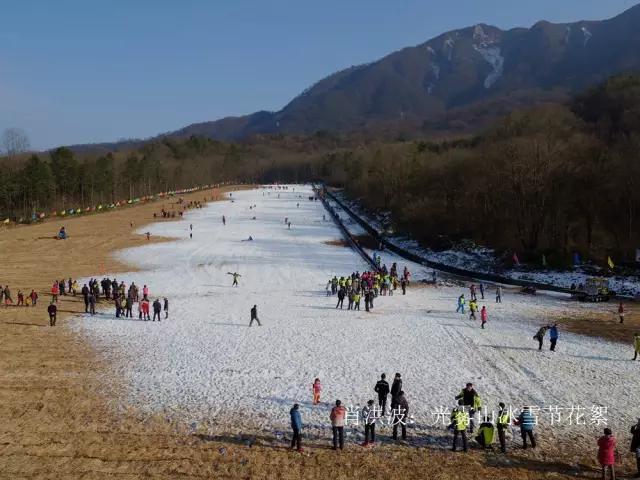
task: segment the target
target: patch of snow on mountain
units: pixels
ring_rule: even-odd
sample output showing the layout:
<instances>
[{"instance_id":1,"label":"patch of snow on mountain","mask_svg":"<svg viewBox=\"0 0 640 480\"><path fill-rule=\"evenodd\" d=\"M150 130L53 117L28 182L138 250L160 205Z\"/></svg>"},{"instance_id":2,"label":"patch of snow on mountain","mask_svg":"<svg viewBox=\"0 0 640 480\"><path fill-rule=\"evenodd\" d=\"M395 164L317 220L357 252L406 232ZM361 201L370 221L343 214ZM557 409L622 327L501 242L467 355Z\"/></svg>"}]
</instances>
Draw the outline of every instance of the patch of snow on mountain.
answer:
<instances>
[{"instance_id":1,"label":"patch of snow on mountain","mask_svg":"<svg viewBox=\"0 0 640 480\"><path fill-rule=\"evenodd\" d=\"M435 63L432 63L431 66L433 74L436 80L439 80L440 78L440 74L441 70L440 66Z\"/></svg>"},{"instance_id":2,"label":"patch of snow on mountain","mask_svg":"<svg viewBox=\"0 0 640 480\"><path fill-rule=\"evenodd\" d=\"M475 50L492 66L493 70L486 78L484 84L485 88L487 89L491 88L502 75L504 70L504 58L501 54L501 49L495 46L489 47L481 47L474 45Z\"/></svg>"},{"instance_id":3,"label":"patch of snow on mountain","mask_svg":"<svg viewBox=\"0 0 640 480\"><path fill-rule=\"evenodd\" d=\"M428 52L434 55L436 55L436 53L434 49L430 46L427 46L427 48Z\"/></svg>"},{"instance_id":4,"label":"patch of snow on mountain","mask_svg":"<svg viewBox=\"0 0 640 480\"><path fill-rule=\"evenodd\" d=\"M588 46L587 45L589 41L592 38L593 34L587 29L588 28L583 26L581 29L583 33L584 37L584 46Z\"/></svg>"}]
</instances>

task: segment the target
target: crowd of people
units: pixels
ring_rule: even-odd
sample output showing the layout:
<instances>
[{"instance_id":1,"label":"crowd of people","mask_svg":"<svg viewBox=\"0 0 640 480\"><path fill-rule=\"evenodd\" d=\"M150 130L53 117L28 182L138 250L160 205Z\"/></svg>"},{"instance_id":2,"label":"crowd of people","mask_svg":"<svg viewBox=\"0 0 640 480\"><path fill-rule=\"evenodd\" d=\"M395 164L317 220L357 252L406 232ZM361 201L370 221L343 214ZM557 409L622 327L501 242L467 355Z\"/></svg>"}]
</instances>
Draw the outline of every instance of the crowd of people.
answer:
<instances>
[{"instance_id":1,"label":"crowd of people","mask_svg":"<svg viewBox=\"0 0 640 480\"><path fill-rule=\"evenodd\" d=\"M373 308L375 298L379 296L392 296L399 286L404 296L409 282L410 273L406 266L400 279L398 277L397 266L394 262L390 270L384 265L378 270L355 272L349 275L339 277L335 276L328 280L325 288L327 296L337 296L336 308L344 309L344 300L347 299L347 310L360 310L361 301L364 301L366 311L370 312Z\"/></svg>"}]
</instances>

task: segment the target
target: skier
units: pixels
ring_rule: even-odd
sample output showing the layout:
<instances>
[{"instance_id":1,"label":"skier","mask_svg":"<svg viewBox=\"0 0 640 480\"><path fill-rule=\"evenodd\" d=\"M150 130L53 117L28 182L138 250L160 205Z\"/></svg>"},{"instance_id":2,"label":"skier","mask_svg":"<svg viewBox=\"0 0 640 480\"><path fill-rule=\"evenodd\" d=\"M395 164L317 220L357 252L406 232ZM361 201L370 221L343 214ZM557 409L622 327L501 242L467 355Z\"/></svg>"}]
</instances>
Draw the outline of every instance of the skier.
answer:
<instances>
[{"instance_id":1,"label":"skier","mask_svg":"<svg viewBox=\"0 0 640 480\"><path fill-rule=\"evenodd\" d=\"M54 302L53 299L47 309L49 316L50 326L54 326L56 325L57 315L57 307Z\"/></svg>"},{"instance_id":2,"label":"skier","mask_svg":"<svg viewBox=\"0 0 640 480\"><path fill-rule=\"evenodd\" d=\"M366 447L375 443L375 423L377 419L375 415L374 400L368 400L367 405L362 409L361 414L364 423L365 431L365 440L363 446Z\"/></svg>"},{"instance_id":3,"label":"skier","mask_svg":"<svg viewBox=\"0 0 640 480\"><path fill-rule=\"evenodd\" d=\"M227 274L232 275L233 279L232 286L238 286L238 278L242 276L239 273L235 272L227 272Z\"/></svg>"},{"instance_id":4,"label":"skier","mask_svg":"<svg viewBox=\"0 0 640 480\"><path fill-rule=\"evenodd\" d=\"M455 398L457 400L462 400L462 405L469 408L469 432L473 434L474 428L474 416L476 411L480 409L482 405L481 400L478 394L475 390L472 383L467 383L465 387Z\"/></svg>"},{"instance_id":5,"label":"skier","mask_svg":"<svg viewBox=\"0 0 640 480\"><path fill-rule=\"evenodd\" d=\"M496 303L501 303L502 288L499 284L496 288Z\"/></svg>"},{"instance_id":6,"label":"skier","mask_svg":"<svg viewBox=\"0 0 640 480\"><path fill-rule=\"evenodd\" d=\"M523 449L527 449L527 437L529 438L532 448L536 448L536 442L535 437L533 432L534 426L536 422L535 418L529 406L524 406L518 418L515 422L515 424L520 426L521 434L523 442Z\"/></svg>"},{"instance_id":7,"label":"skier","mask_svg":"<svg viewBox=\"0 0 640 480\"><path fill-rule=\"evenodd\" d=\"M257 313L257 305L254 305L251 309L250 311L250 315L251 317L249 326L251 327L254 320L257 322L258 326L261 326L261 324L258 318Z\"/></svg>"},{"instance_id":8,"label":"skier","mask_svg":"<svg viewBox=\"0 0 640 480\"><path fill-rule=\"evenodd\" d=\"M634 344L635 354L633 358L635 361L640 353L640 333L636 333L634 336Z\"/></svg>"},{"instance_id":9,"label":"skier","mask_svg":"<svg viewBox=\"0 0 640 480\"><path fill-rule=\"evenodd\" d=\"M503 402L500 402L499 405L497 426L498 436L500 444L501 452L506 454L506 431L510 424L511 420L510 413Z\"/></svg>"},{"instance_id":10,"label":"skier","mask_svg":"<svg viewBox=\"0 0 640 480\"><path fill-rule=\"evenodd\" d=\"M620 322L618 323L623 324L624 322L624 307L622 302L620 302L618 308L618 314Z\"/></svg>"},{"instance_id":11,"label":"skier","mask_svg":"<svg viewBox=\"0 0 640 480\"><path fill-rule=\"evenodd\" d=\"M303 450L301 446L301 436L302 422L301 415L299 410L299 406L296 402L290 411L291 425L293 433L291 443L290 449L292 450L296 447L297 451L302 452Z\"/></svg>"},{"instance_id":12,"label":"skier","mask_svg":"<svg viewBox=\"0 0 640 480\"><path fill-rule=\"evenodd\" d=\"M382 372L381 379L375 384L374 390L378 395L378 402L381 409L381 415L385 416L386 409L387 397L390 391L388 382L386 380L386 374Z\"/></svg>"},{"instance_id":13,"label":"skier","mask_svg":"<svg viewBox=\"0 0 640 480\"><path fill-rule=\"evenodd\" d=\"M167 298L165 296L163 299L164 304L163 307L165 315L165 319L169 318L168 317L169 309L169 303Z\"/></svg>"},{"instance_id":14,"label":"skier","mask_svg":"<svg viewBox=\"0 0 640 480\"><path fill-rule=\"evenodd\" d=\"M480 424L476 438L475 438L482 448L486 449L492 446L495 434L495 428L489 420L489 416L485 416L483 422Z\"/></svg>"},{"instance_id":15,"label":"skier","mask_svg":"<svg viewBox=\"0 0 640 480\"><path fill-rule=\"evenodd\" d=\"M637 466L637 471L636 478L640 478L640 418L638 418L637 424L633 425L630 431L632 438L630 446L630 452L635 453Z\"/></svg>"},{"instance_id":16,"label":"skier","mask_svg":"<svg viewBox=\"0 0 640 480\"><path fill-rule=\"evenodd\" d=\"M458 299L456 313L460 312L460 313L464 315L465 311L464 310L465 302L465 298L463 293Z\"/></svg>"},{"instance_id":17,"label":"skier","mask_svg":"<svg viewBox=\"0 0 640 480\"><path fill-rule=\"evenodd\" d=\"M549 326L542 326L538 331L533 337L533 338L539 342L539 350L542 350L544 337L546 333L546 332L549 328Z\"/></svg>"},{"instance_id":18,"label":"skier","mask_svg":"<svg viewBox=\"0 0 640 480\"><path fill-rule=\"evenodd\" d=\"M340 400L336 400L335 405L332 409L330 414L330 418L332 426L332 440L333 444L332 449L337 450L339 444L341 451L344 447L344 429L346 410L344 406L342 406Z\"/></svg>"},{"instance_id":19,"label":"skier","mask_svg":"<svg viewBox=\"0 0 640 480\"><path fill-rule=\"evenodd\" d=\"M312 386L313 398L313 405L316 405L320 403L320 397L322 388L321 383L319 378L316 378Z\"/></svg>"},{"instance_id":20,"label":"skier","mask_svg":"<svg viewBox=\"0 0 640 480\"><path fill-rule=\"evenodd\" d=\"M457 407L453 409L450 417L451 421L449 428L453 429L453 441L452 450L454 453L457 449L457 441L459 435L461 437L462 445L464 453L468 451L466 431L469 418L469 416L462 405L462 400L460 400Z\"/></svg>"},{"instance_id":21,"label":"skier","mask_svg":"<svg viewBox=\"0 0 640 480\"><path fill-rule=\"evenodd\" d=\"M555 351L556 344L559 336L558 332L557 323L555 323L549 328L550 340L550 351Z\"/></svg>"},{"instance_id":22,"label":"skier","mask_svg":"<svg viewBox=\"0 0 640 480\"><path fill-rule=\"evenodd\" d=\"M157 316L158 321L161 321L160 314L161 314L162 306L158 298L153 303L153 309L154 313L153 318L154 322Z\"/></svg>"},{"instance_id":23,"label":"skier","mask_svg":"<svg viewBox=\"0 0 640 480\"><path fill-rule=\"evenodd\" d=\"M484 329L487 322L487 315L486 306L483 306L481 310L481 328Z\"/></svg>"},{"instance_id":24,"label":"skier","mask_svg":"<svg viewBox=\"0 0 640 480\"><path fill-rule=\"evenodd\" d=\"M611 479L615 480L615 470L614 465L617 452L617 442L610 429L605 427L604 431L604 435L598 439L597 443L598 447L598 460L602 468L602 479L605 480L607 470L610 470Z\"/></svg>"}]
</instances>

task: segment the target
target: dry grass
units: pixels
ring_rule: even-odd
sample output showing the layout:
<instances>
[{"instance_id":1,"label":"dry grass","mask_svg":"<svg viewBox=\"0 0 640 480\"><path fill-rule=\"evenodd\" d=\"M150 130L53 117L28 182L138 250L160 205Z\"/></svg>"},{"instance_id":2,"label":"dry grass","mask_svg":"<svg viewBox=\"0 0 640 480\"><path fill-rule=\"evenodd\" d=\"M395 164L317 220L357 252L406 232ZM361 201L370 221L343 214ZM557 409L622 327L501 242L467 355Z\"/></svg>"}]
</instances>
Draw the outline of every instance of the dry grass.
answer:
<instances>
[{"instance_id":1,"label":"dry grass","mask_svg":"<svg viewBox=\"0 0 640 480\"><path fill-rule=\"evenodd\" d=\"M100 356L65 326L65 317L82 310L81 300L63 296L60 304L61 316L58 327L48 328L46 309L49 286L55 278L89 276L132 269L115 261L109 254L115 250L145 243L144 237L133 234L130 224L141 225L153 221L152 213L159 211L163 203L158 202L104 214L63 220L71 237L66 241L51 240L59 225L55 222L0 231L0 249L3 253L1 282L10 284L15 298L19 287L26 292L35 287L41 294L39 306L32 308L14 307L0 308L0 479L123 479L256 478L277 479L416 478L447 479L482 478L527 480L537 478L581 478L586 470L593 477L593 449L588 445L571 464L562 462L576 446L566 446L565 451L543 442L537 452L514 452L507 457L477 451L467 454L452 454L439 448L402 447L387 445L369 451L350 444L345 452L328 451L326 440L311 447L303 454L288 452L283 444L274 444L270 438L256 438L254 447L248 448L234 437L208 437L205 432L188 433L183 425L170 423L160 417L148 418L136 411L116 411L98 389L99 379L109 368L99 360ZM201 192L184 197L188 200L209 199L221 192ZM584 461L592 467L575 466Z\"/></svg>"}]
</instances>

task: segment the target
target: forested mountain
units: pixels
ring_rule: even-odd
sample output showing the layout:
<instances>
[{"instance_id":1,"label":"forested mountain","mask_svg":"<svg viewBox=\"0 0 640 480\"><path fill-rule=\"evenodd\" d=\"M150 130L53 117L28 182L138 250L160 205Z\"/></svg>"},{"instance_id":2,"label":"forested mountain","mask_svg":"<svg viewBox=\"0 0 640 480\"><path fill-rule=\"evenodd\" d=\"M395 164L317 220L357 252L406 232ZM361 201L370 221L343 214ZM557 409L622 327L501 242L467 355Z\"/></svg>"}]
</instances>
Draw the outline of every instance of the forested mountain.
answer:
<instances>
[{"instance_id":1,"label":"forested mountain","mask_svg":"<svg viewBox=\"0 0 640 480\"><path fill-rule=\"evenodd\" d=\"M529 28L518 28L505 31L490 25L477 25L445 33L418 46L403 49L371 63L349 68L329 76L309 88L278 112L260 112L242 117L234 117L191 125L170 134L185 137L195 134L218 139L238 139L261 133L307 134L322 130L338 132L392 130L398 132L463 132L476 131L511 110L547 102L559 102L615 74L640 70L640 4L609 20L556 24L542 21Z\"/></svg>"}]
</instances>

